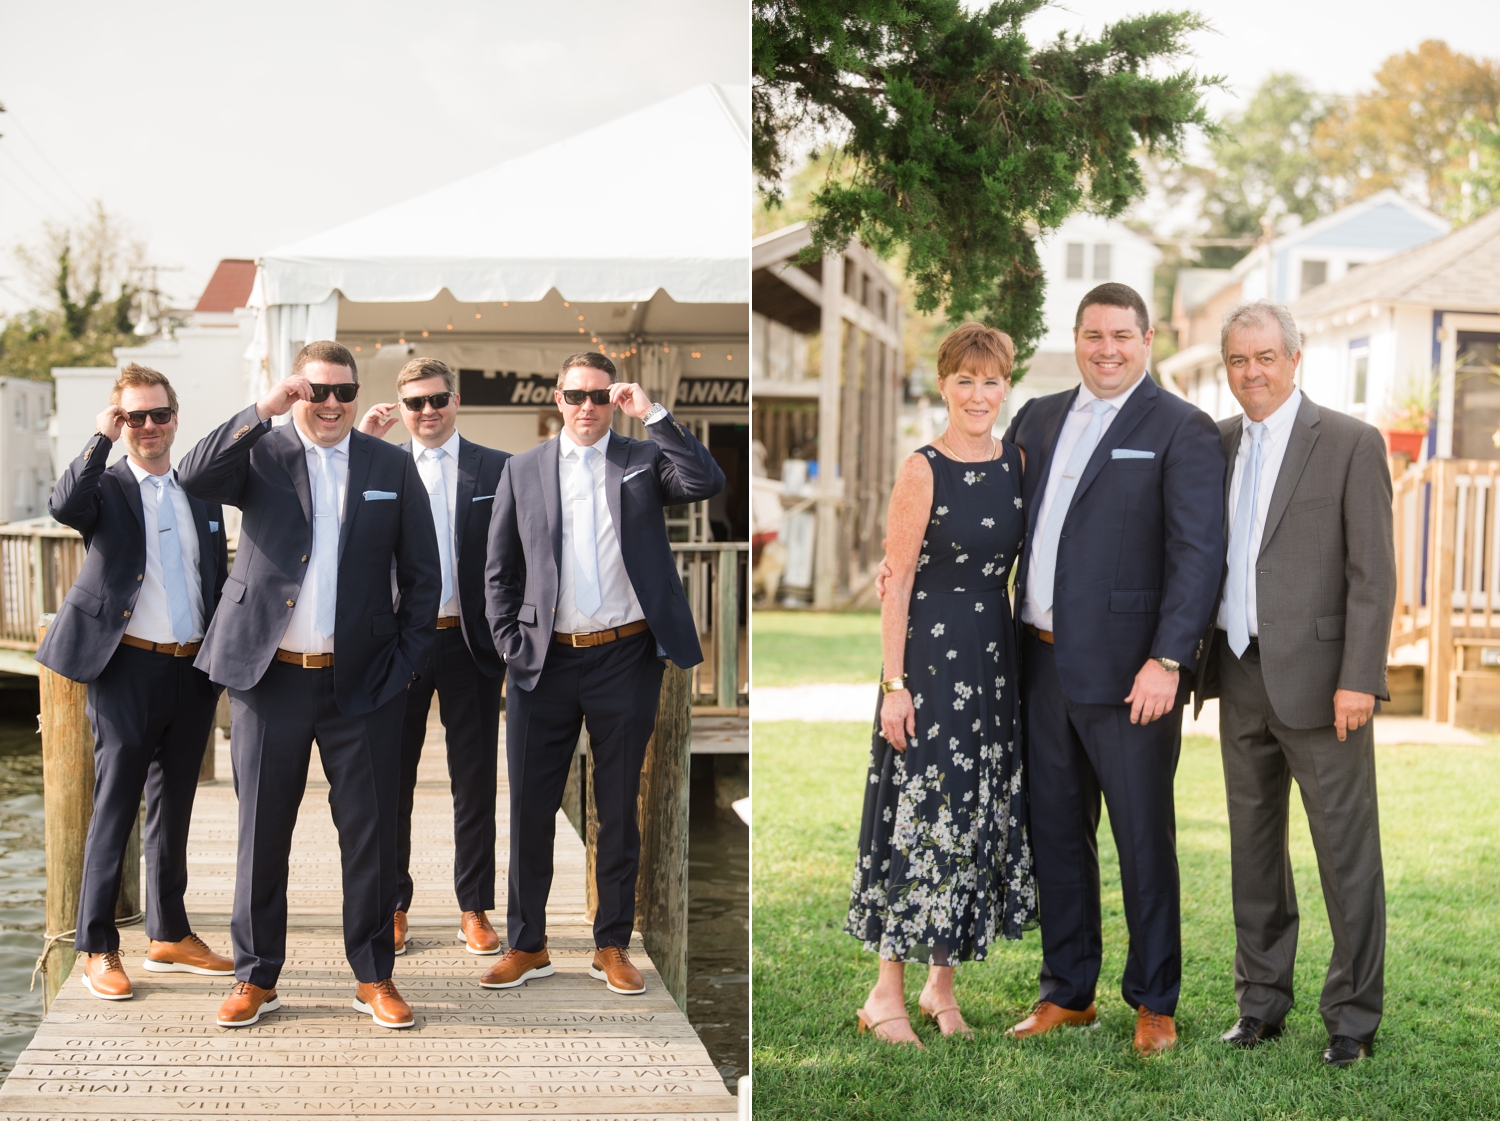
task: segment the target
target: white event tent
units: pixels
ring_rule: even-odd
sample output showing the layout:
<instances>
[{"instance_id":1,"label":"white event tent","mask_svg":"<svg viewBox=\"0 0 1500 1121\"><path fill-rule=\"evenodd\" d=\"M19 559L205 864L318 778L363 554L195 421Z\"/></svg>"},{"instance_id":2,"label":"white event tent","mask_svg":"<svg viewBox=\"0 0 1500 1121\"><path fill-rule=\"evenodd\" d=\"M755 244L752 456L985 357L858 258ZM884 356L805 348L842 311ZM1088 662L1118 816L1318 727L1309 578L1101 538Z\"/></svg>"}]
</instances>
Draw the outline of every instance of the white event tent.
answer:
<instances>
[{"instance_id":1,"label":"white event tent","mask_svg":"<svg viewBox=\"0 0 1500 1121\"><path fill-rule=\"evenodd\" d=\"M721 382L748 377L750 185L747 89L704 85L521 157L261 257L250 303L257 319L247 358L246 401L289 373L294 353L308 341L335 338L357 352L365 404L393 399L395 374L410 354L437 356L459 371L465 431L482 442L519 452L549 432L550 383L563 356L583 348L613 355L622 371L671 407L684 379ZM747 401L743 394L725 393L719 385L717 399ZM389 439L405 438L399 424Z\"/></svg>"}]
</instances>

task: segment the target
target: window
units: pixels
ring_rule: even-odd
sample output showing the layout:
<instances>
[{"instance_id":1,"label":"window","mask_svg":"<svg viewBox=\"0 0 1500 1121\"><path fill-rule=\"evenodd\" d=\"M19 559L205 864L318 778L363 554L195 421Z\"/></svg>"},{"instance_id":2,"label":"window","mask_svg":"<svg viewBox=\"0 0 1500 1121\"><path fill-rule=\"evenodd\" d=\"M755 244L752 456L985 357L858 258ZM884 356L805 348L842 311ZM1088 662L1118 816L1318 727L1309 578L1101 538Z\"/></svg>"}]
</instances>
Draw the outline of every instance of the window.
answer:
<instances>
[{"instance_id":1,"label":"window","mask_svg":"<svg viewBox=\"0 0 1500 1121\"><path fill-rule=\"evenodd\" d=\"M1111 275L1111 245L1107 243L1099 243L1094 246L1093 267L1093 280L1109 280Z\"/></svg>"},{"instance_id":2,"label":"window","mask_svg":"<svg viewBox=\"0 0 1500 1121\"><path fill-rule=\"evenodd\" d=\"M1305 293L1327 282L1328 262L1324 260L1302 260L1301 265L1301 285L1300 292Z\"/></svg>"},{"instance_id":3,"label":"window","mask_svg":"<svg viewBox=\"0 0 1500 1121\"><path fill-rule=\"evenodd\" d=\"M1367 398L1369 355L1368 347L1351 351L1350 380L1351 406L1365 406Z\"/></svg>"},{"instance_id":4,"label":"window","mask_svg":"<svg viewBox=\"0 0 1500 1121\"><path fill-rule=\"evenodd\" d=\"M16 513L29 512L30 482L26 469L20 469L15 472L14 504Z\"/></svg>"},{"instance_id":5,"label":"window","mask_svg":"<svg viewBox=\"0 0 1500 1121\"><path fill-rule=\"evenodd\" d=\"M1066 248L1066 279L1084 279L1085 245L1081 243L1067 243Z\"/></svg>"},{"instance_id":6,"label":"window","mask_svg":"<svg viewBox=\"0 0 1500 1121\"><path fill-rule=\"evenodd\" d=\"M17 431L25 431L28 425L27 397L18 391L14 397L15 402L14 407L15 412L14 419L14 426Z\"/></svg>"},{"instance_id":7,"label":"window","mask_svg":"<svg viewBox=\"0 0 1500 1121\"><path fill-rule=\"evenodd\" d=\"M47 428L50 415L50 398L44 395L37 398L37 403L35 427L38 429L43 429Z\"/></svg>"}]
</instances>

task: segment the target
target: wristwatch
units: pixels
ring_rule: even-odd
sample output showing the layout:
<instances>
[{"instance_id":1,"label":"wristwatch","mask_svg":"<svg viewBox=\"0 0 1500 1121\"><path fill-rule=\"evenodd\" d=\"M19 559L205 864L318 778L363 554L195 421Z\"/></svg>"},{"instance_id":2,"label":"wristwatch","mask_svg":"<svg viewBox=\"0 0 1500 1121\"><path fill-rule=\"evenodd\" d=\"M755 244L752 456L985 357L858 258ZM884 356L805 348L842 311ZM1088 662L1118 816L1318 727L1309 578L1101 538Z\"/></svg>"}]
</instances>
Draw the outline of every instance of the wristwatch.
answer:
<instances>
[{"instance_id":1,"label":"wristwatch","mask_svg":"<svg viewBox=\"0 0 1500 1121\"><path fill-rule=\"evenodd\" d=\"M1157 657L1152 659L1158 663L1167 673L1175 673L1179 671L1181 667L1180 663L1169 658L1161 657Z\"/></svg>"},{"instance_id":2,"label":"wristwatch","mask_svg":"<svg viewBox=\"0 0 1500 1121\"><path fill-rule=\"evenodd\" d=\"M642 419L642 423L647 425L655 423L667 415L668 411L666 407L659 402L655 402Z\"/></svg>"}]
</instances>

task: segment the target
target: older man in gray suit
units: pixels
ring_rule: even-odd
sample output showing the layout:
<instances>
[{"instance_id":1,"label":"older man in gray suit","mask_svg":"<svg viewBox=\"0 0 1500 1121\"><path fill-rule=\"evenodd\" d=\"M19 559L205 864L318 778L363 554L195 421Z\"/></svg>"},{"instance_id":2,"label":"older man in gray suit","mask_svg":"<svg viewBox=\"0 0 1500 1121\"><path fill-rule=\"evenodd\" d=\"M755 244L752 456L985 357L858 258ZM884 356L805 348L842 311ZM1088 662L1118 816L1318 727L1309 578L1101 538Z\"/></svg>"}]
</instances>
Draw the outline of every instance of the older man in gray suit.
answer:
<instances>
[{"instance_id":1,"label":"older man in gray suit","mask_svg":"<svg viewBox=\"0 0 1500 1121\"><path fill-rule=\"evenodd\" d=\"M1225 482L1229 546L1224 588L1199 669L1197 700L1220 697L1220 730L1230 821L1233 899L1237 941L1234 971L1239 1020L1222 1038L1246 1049L1281 1034L1293 995L1298 910L1288 848L1289 782L1297 780L1309 820L1335 946L1319 1005L1329 1037L1323 1060L1344 1067L1369 1055L1382 1013L1385 913L1371 720L1379 699L1388 699L1385 662L1395 595L1391 481L1382 439L1374 427L1341 413L1316 406L1295 384L1301 337L1286 308L1261 300L1235 306L1223 320L1221 342L1230 388L1245 413L1219 423L1231 470Z\"/></svg>"}]
</instances>

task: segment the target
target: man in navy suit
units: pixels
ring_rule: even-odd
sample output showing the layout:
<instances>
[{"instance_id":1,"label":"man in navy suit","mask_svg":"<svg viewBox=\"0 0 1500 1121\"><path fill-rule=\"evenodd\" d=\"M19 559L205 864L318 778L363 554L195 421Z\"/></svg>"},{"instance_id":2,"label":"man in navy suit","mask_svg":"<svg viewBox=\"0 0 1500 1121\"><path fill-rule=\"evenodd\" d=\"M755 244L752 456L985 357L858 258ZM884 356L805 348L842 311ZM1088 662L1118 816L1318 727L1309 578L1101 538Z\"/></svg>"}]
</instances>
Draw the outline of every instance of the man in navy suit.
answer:
<instances>
[{"instance_id":1,"label":"man in navy suit","mask_svg":"<svg viewBox=\"0 0 1500 1121\"><path fill-rule=\"evenodd\" d=\"M82 982L97 998L129 1000L134 992L121 963L115 916L125 852L144 790L146 800L146 928L151 941L143 967L149 971L229 975L233 962L214 953L192 932L184 906L187 840L200 767L213 722L219 689L192 664L225 580L227 557L221 507L186 494L172 473L170 452L178 427L176 392L161 373L132 363L122 370L86 447L58 481L48 506L53 517L83 534L87 559L36 653L36 660L61 675L88 684L88 713L95 736L95 803L87 837L74 946L87 955ZM124 435L128 456L105 468L111 446Z\"/></svg>"},{"instance_id":2,"label":"man in navy suit","mask_svg":"<svg viewBox=\"0 0 1500 1121\"><path fill-rule=\"evenodd\" d=\"M598 904L594 926L596 949L590 975L627 996L645 991L642 975L629 961L640 845L636 804L645 749L654 727L665 657L685 668L703 661L697 631L679 579L666 532L663 507L708 499L725 487L725 477L707 449L636 384L618 382L609 358L590 351L565 360L554 395L565 425L558 437L510 459L495 498L486 575L487 612L497 648L508 661L511 687L507 702L507 758L511 799L507 953L480 979L486 988L508 988L553 972L546 946L545 911L551 884L555 819L581 726L587 722L593 759L593 789L599 821L595 869ZM643 423L650 440L638 441L609 432L616 407Z\"/></svg>"},{"instance_id":3,"label":"man in navy suit","mask_svg":"<svg viewBox=\"0 0 1500 1121\"><path fill-rule=\"evenodd\" d=\"M484 573L490 522L497 485L509 454L465 440L456 430L460 401L454 375L446 364L434 358L415 358L401 369L396 384L398 402L373 405L360 424L360 431L382 438L400 418L414 438L400 447L412 453L428 495L443 573L435 648L408 690L401 741L401 777L397 843L400 895L395 914L395 954L403 954L414 885L410 874L411 824L415 788L433 693L437 693L446 734L447 760L454 807L454 889L461 912L460 933L471 955L498 954L500 941L486 913L494 907L498 725L505 665L497 651L484 614Z\"/></svg>"},{"instance_id":4,"label":"man in navy suit","mask_svg":"<svg viewBox=\"0 0 1500 1121\"><path fill-rule=\"evenodd\" d=\"M1083 381L1077 389L1029 401L1019 410L1006 436L1026 453L1022 498L1028 510L1028 534L1015 592L1023 632L1023 712L1043 950L1039 1005L1013 1032L1018 1037L1095 1020L1094 995L1103 956L1096 835L1102 792L1119 853L1124 906L1130 940L1121 993L1137 1014L1136 1049L1145 1055L1173 1047L1181 968L1179 888L1172 787L1180 741L1181 715L1223 569L1223 451L1217 428L1204 412L1159 388L1145 371L1153 336L1144 302L1128 285L1104 284L1087 293L1076 314L1075 355Z\"/></svg>"},{"instance_id":5,"label":"man in navy suit","mask_svg":"<svg viewBox=\"0 0 1500 1121\"><path fill-rule=\"evenodd\" d=\"M353 1007L384 1028L409 1027L413 1015L392 982L401 719L407 689L433 643L441 582L436 541L426 492L411 455L353 428L358 384L354 358L342 345L322 340L300 350L290 376L200 442L184 459L180 474L188 492L238 506L244 514L235 564L197 664L231 692L231 747L239 806L239 846L232 924L236 985L218 1013L219 1026L243 1027L280 1006L274 987L285 961L288 864L292 836L306 781L312 741L317 740L342 854L345 951L358 983ZM291 410L293 422L273 429L270 420Z\"/></svg>"}]
</instances>

